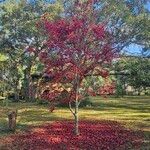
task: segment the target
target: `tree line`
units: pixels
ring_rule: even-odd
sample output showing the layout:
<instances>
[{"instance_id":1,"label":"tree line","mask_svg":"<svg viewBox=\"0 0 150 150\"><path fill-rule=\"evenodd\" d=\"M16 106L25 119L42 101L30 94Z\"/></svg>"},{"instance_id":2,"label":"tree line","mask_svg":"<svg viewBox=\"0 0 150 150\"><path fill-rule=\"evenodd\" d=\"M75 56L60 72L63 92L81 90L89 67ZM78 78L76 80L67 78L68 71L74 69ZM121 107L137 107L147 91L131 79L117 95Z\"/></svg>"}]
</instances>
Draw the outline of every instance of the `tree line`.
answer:
<instances>
[{"instance_id":1,"label":"tree line","mask_svg":"<svg viewBox=\"0 0 150 150\"><path fill-rule=\"evenodd\" d=\"M74 5L78 1L74 0L64 1L47 2L43 0L39 0L32 2L24 0L22 1L10 0L12 1L7 0L0 3L0 68L1 72L0 77L1 78L0 85L1 96L8 96L12 92L14 95L15 101L19 101L20 97L26 101L34 101L38 96L39 92L38 85L41 79L40 76L44 68L43 64L39 60L38 55L44 48L44 42L46 38L45 34L41 32L42 28L37 28L37 22L42 18L46 17L50 21L58 20L59 19L73 14L75 10ZM149 30L150 19L149 18L149 10L145 6L148 1L144 0L132 1L127 1L123 0L119 1L113 0L109 0L105 1L103 0L101 1L96 1L93 9L97 11L97 15L96 22L100 23L107 22L106 28L113 36L113 46L119 51L133 43L143 46L144 54L148 56L150 43L149 42L150 35ZM132 62L122 68L125 69L127 67L130 73L130 77L128 82L136 88L147 88L149 81L149 72L148 70L149 60L141 60L135 61L131 60ZM106 68L111 70L111 66ZM122 62L119 62L119 68ZM31 94L31 91L34 91L34 94ZM140 71L144 68L144 72Z\"/></svg>"}]
</instances>

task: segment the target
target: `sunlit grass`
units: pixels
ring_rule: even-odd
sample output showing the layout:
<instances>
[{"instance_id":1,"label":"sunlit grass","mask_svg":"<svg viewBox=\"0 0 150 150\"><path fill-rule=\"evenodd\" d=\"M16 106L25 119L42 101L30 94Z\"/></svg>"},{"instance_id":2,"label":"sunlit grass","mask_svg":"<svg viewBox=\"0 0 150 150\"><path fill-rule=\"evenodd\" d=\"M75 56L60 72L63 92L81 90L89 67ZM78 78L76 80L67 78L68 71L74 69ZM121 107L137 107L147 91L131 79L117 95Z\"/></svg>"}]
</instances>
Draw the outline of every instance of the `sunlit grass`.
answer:
<instances>
[{"instance_id":1,"label":"sunlit grass","mask_svg":"<svg viewBox=\"0 0 150 150\"><path fill-rule=\"evenodd\" d=\"M93 97L95 98L91 98L92 104L93 102L93 106L84 108L80 108L79 113L80 120L86 119L93 120L114 120L119 122L128 127L130 127L134 129L139 129L141 130L150 132L150 97L136 97L114 98L109 98ZM50 113L50 112L46 106L39 105L32 103L9 103L8 107L2 106L2 103L0 106L0 130L3 132L0 132L0 136L2 136L6 135L5 129L7 129L7 115L10 110L18 109L17 124L17 131L23 131L28 128L29 124L34 126L59 120L68 120L73 119L73 117L68 108L56 108L53 113Z\"/></svg>"}]
</instances>

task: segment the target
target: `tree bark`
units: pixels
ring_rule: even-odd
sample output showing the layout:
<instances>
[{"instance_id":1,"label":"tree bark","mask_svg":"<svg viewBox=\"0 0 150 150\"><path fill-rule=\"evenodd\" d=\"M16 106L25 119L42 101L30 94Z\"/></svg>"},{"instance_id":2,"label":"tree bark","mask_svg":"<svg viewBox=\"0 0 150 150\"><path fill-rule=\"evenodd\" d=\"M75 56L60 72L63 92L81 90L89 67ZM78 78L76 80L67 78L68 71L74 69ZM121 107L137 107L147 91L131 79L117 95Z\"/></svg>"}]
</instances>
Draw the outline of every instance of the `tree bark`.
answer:
<instances>
[{"instance_id":1,"label":"tree bark","mask_svg":"<svg viewBox=\"0 0 150 150\"><path fill-rule=\"evenodd\" d=\"M24 70L24 97L25 101L28 101L26 102L31 101L30 92L31 76L31 66L30 66Z\"/></svg>"},{"instance_id":2,"label":"tree bark","mask_svg":"<svg viewBox=\"0 0 150 150\"><path fill-rule=\"evenodd\" d=\"M15 102L18 102L19 100L19 98L18 89L15 94Z\"/></svg>"},{"instance_id":3,"label":"tree bark","mask_svg":"<svg viewBox=\"0 0 150 150\"><path fill-rule=\"evenodd\" d=\"M78 112L78 102L76 100L75 107L75 116L74 114L75 120L75 135L79 135L79 125Z\"/></svg>"},{"instance_id":4,"label":"tree bark","mask_svg":"<svg viewBox=\"0 0 150 150\"><path fill-rule=\"evenodd\" d=\"M19 88L18 90L19 78L16 82L15 86L14 87L15 92L14 93L15 95L14 96L15 102L18 102L19 100Z\"/></svg>"},{"instance_id":5,"label":"tree bark","mask_svg":"<svg viewBox=\"0 0 150 150\"><path fill-rule=\"evenodd\" d=\"M138 90L138 96L140 96L141 92L140 87Z\"/></svg>"},{"instance_id":6,"label":"tree bark","mask_svg":"<svg viewBox=\"0 0 150 150\"><path fill-rule=\"evenodd\" d=\"M71 102L69 102L69 108L74 117L75 126L74 131L75 135L79 135L79 124L78 111L79 103L77 100L75 103L75 110L72 109Z\"/></svg>"},{"instance_id":7,"label":"tree bark","mask_svg":"<svg viewBox=\"0 0 150 150\"><path fill-rule=\"evenodd\" d=\"M79 78L77 74L76 73L76 77L74 87L73 89L75 90L75 102L74 100L75 104L75 107L73 111L71 104L71 100L69 103L69 108L74 117L75 127L74 131L75 135L79 135L79 119L78 115L79 105L80 104L78 96L79 92Z\"/></svg>"},{"instance_id":8,"label":"tree bark","mask_svg":"<svg viewBox=\"0 0 150 150\"><path fill-rule=\"evenodd\" d=\"M79 98L78 99L79 91L79 77L77 73L76 72L76 76L75 87L76 88L75 91L76 92L75 95L76 93L75 98L75 116L74 114L75 120L75 135L79 135L79 123L78 114L79 100L78 102Z\"/></svg>"}]
</instances>

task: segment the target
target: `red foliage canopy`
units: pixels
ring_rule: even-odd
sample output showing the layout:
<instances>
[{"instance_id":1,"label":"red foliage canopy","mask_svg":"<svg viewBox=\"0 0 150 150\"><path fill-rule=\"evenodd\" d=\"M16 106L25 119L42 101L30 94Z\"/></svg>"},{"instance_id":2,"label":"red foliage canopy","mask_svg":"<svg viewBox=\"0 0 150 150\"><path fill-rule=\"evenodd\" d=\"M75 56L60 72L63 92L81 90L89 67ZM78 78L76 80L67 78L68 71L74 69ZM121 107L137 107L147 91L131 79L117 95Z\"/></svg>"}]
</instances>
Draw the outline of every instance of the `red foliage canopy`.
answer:
<instances>
[{"instance_id":1,"label":"red foliage canopy","mask_svg":"<svg viewBox=\"0 0 150 150\"><path fill-rule=\"evenodd\" d=\"M44 34L46 35L47 39L45 43L45 49L39 54L39 58L45 67L45 74L50 78L52 78L52 83L60 83L63 85L59 88L51 90L45 95L46 99L50 99L52 100L58 98L61 94L62 91L67 90L69 99L65 98L65 100L69 100L69 101L74 99L74 95L76 91L77 85L79 88L78 97L82 99L84 91L89 91L82 86L82 81L87 77L95 74L101 76L105 78L109 75L106 66L108 66L116 55L116 50L111 47L113 47L110 35L105 28L105 23L98 23L97 20L96 13L93 8L93 1L91 0L86 3L75 3L75 9L73 15L69 15L64 18L54 21L49 21L46 17L42 17L41 21L37 24L40 29L43 29Z\"/></svg>"}]
</instances>

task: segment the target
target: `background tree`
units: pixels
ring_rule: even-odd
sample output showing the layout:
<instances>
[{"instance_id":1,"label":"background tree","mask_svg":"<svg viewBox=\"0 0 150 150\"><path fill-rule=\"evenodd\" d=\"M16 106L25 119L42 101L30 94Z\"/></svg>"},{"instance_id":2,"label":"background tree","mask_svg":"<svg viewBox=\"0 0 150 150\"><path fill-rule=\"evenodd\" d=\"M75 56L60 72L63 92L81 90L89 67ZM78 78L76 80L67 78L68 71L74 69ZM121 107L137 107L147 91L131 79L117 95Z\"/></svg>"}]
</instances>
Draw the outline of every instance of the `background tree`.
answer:
<instances>
[{"instance_id":1,"label":"background tree","mask_svg":"<svg viewBox=\"0 0 150 150\"><path fill-rule=\"evenodd\" d=\"M127 68L129 72L128 83L135 88L138 92L139 95L143 89L145 91L147 90L145 89L150 87L150 69L149 71L150 65L150 59L146 58L140 58L142 59L137 58L135 59L130 59L126 65Z\"/></svg>"},{"instance_id":2,"label":"background tree","mask_svg":"<svg viewBox=\"0 0 150 150\"><path fill-rule=\"evenodd\" d=\"M94 5L93 9L95 9L99 14L97 17L97 21L100 22L107 21L107 27L114 37L114 42L116 45L117 49L121 50L126 47L127 47L132 44L136 44L137 45L142 46L143 50L145 50L149 49L149 41L150 35L149 31L150 25L149 27L150 15L150 11L147 6L149 1L150 0L131 0L133 1L127 0L119 0L121 1L115 0L99 0L101 1L94 0ZM74 3L78 1L76 0L71 0L69 1L63 0L66 12L72 14L74 10ZM148 55L148 50L146 54ZM88 1L86 0L81 0L84 1Z\"/></svg>"},{"instance_id":3,"label":"background tree","mask_svg":"<svg viewBox=\"0 0 150 150\"><path fill-rule=\"evenodd\" d=\"M45 38L44 35L41 35L35 26L36 23L39 18L42 15L46 13L49 14L49 19L53 19L59 17L59 14L62 10L61 4L57 3L53 4L49 3L45 3L45 1L37 1L33 4L28 1L24 0L23 1L19 1L13 0L15 1L6 1L0 4L1 11L0 16L0 27L1 25L0 34L0 41L1 53L5 54L11 62L11 66L10 70L8 70L15 80L13 83L16 83L14 88L18 87L19 81L21 78L17 75L19 74L19 70L21 69L23 73L23 80L22 84L24 96L25 100L29 101L31 100L30 93L32 86L31 74L32 68L36 65L38 50L39 52L42 48L42 42ZM30 51L34 51L33 47L36 47L36 53L29 54L26 50L29 49ZM16 93L18 93L16 88Z\"/></svg>"},{"instance_id":4,"label":"background tree","mask_svg":"<svg viewBox=\"0 0 150 150\"><path fill-rule=\"evenodd\" d=\"M129 85L133 87L134 89L138 91L138 94L140 94L142 90L146 91L146 89L150 87L150 73L149 69L150 65L150 59L146 57L136 56L138 57L132 56L122 56L115 65L116 66L115 68L116 72L121 72L125 73L124 76L125 79L123 80L118 80L119 83L120 81L120 85L123 89L124 86L125 85ZM126 87L124 88L125 90L126 88ZM125 80L125 84L124 82Z\"/></svg>"},{"instance_id":5,"label":"background tree","mask_svg":"<svg viewBox=\"0 0 150 150\"><path fill-rule=\"evenodd\" d=\"M21 71L18 66L16 66L15 62L14 62L10 59L4 55L0 54L0 67L1 75L0 73L1 83L1 93L2 91L1 95L5 97L6 96L7 98L10 94L11 96L13 91L14 95L12 96L14 97L14 101L18 101L19 100L19 96L20 82L22 80L18 80L22 77Z\"/></svg>"}]
</instances>

